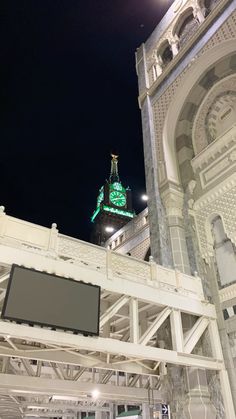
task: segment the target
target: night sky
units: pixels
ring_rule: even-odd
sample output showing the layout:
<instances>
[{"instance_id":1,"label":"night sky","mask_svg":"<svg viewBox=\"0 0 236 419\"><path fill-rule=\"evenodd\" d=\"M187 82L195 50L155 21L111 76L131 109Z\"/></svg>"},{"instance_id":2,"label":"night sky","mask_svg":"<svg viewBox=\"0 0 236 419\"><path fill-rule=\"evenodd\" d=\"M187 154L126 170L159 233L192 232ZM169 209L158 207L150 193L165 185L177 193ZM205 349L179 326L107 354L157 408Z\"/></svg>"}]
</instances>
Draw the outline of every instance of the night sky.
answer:
<instances>
[{"instance_id":1,"label":"night sky","mask_svg":"<svg viewBox=\"0 0 236 419\"><path fill-rule=\"evenodd\" d=\"M119 153L119 172L122 183L132 188L134 207L137 213L145 207L139 196L145 191L141 119L137 98L137 80L134 55L137 47L146 40L173 1L168 0L1 0L1 19L0 82L1 86L0 161L0 205L6 206L6 214L49 227L55 221L61 233L88 241L91 227L90 218L95 207L98 189L110 175L110 151Z\"/></svg>"}]
</instances>

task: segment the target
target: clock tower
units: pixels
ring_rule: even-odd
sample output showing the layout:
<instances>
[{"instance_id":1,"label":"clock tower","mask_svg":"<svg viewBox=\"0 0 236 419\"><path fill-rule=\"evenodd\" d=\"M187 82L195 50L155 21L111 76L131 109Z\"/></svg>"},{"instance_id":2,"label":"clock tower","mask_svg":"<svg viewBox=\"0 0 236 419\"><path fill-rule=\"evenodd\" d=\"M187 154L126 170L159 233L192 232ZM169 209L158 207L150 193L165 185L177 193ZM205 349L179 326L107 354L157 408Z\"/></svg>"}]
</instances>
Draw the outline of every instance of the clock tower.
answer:
<instances>
[{"instance_id":1,"label":"clock tower","mask_svg":"<svg viewBox=\"0 0 236 419\"><path fill-rule=\"evenodd\" d=\"M91 239L94 244L103 245L107 239L135 216L132 206L131 191L129 187L125 188L121 183L118 172L118 155L111 154L111 170L109 180L100 188L97 200L97 206L91 218L92 223L94 224Z\"/></svg>"}]
</instances>

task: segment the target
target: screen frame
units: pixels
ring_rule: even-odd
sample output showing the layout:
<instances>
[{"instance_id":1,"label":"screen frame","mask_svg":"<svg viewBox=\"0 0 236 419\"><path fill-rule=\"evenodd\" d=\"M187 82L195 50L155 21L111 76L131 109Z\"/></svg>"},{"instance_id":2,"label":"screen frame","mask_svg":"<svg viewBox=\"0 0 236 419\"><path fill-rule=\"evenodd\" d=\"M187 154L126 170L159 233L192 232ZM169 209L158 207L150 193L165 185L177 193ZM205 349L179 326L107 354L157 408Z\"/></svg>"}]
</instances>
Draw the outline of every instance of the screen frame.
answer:
<instances>
[{"instance_id":1,"label":"screen frame","mask_svg":"<svg viewBox=\"0 0 236 419\"><path fill-rule=\"evenodd\" d=\"M84 335L93 336L99 336L100 322L100 316L101 294L101 286L93 284L82 281L78 281L74 279L70 278L66 278L55 274L51 274L45 271L41 271L16 264L12 264L11 270L5 297L1 314L1 318L4 320L8 320L12 321L25 323L31 326L35 325L53 328L54 329L58 329L66 331L71 331L77 334L79 333ZM98 303L97 324L97 331L95 332L64 327L47 323L43 323L36 321L32 321L24 319L11 317L4 314L5 313L7 306L9 296L15 268L19 268L34 272L37 272L48 276L52 276L61 279L65 281L70 281L78 283L92 287L98 288Z\"/></svg>"}]
</instances>

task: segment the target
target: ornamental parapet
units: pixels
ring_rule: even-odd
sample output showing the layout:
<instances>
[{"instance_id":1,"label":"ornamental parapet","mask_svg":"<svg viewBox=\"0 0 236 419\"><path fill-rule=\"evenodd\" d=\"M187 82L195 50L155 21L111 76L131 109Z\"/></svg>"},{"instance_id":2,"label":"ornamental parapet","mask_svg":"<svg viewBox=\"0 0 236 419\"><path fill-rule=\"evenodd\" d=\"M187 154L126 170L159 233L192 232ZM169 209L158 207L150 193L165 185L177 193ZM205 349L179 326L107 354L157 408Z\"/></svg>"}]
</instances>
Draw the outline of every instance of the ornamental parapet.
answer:
<instances>
[{"instance_id":1,"label":"ornamental parapet","mask_svg":"<svg viewBox=\"0 0 236 419\"><path fill-rule=\"evenodd\" d=\"M190 276L171 269L165 268L153 262L147 262L114 252L108 249L91 244L65 235L59 234L56 224L52 224L52 228L48 228L9 216L4 213L0 218L0 256L4 248L4 254L9 254L9 261L14 254L19 254L18 250L26 252L29 256L24 264L27 267L33 267L40 270L40 266L33 266L34 255L53 260L54 265L61 262L65 262L69 265L87 269L96 273L103 274L107 279L120 278L121 281L130 281L137 284L149 285L157 290L163 290L179 295L199 300L204 300L203 290L201 280L198 276ZM12 263L17 263L17 258L12 257Z\"/></svg>"}]
</instances>

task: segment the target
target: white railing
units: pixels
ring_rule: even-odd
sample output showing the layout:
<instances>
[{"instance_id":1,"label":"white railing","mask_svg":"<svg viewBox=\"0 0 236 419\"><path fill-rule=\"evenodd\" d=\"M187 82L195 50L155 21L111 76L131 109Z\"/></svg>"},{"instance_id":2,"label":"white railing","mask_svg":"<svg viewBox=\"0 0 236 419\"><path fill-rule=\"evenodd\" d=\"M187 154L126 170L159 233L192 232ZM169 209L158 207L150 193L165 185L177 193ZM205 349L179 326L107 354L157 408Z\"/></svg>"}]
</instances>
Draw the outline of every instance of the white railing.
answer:
<instances>
[{"instance_id":1,"label":"white railing","mask_svg":"<svg viewBox=\"0 0 236 419\"><path fill-rule=\"evenodd\" d=\"M236 297L236 283L234 283L224 288L219 291L220 301L222 303L223 303L232 299L235 299Z\"/></svg>"},{"instance_id":2,"label":"white railing","mask_svg":"<svg viewBox=\"0 0 236 419\"><path fill-rule=\"evenodd\" d=\"M53 224L51 229L47 228L6 215L3 210L0 213L0 244L14 248L25 250L32 253L37 253L58 260L62 260L75 265L86 267L105 274L110 278L117 277L138 283L144 283L149 284L157 288L162 288L174 293L178 292L198 299L204 299L201 278L186 275L172 269L165 268L152 261L147 262L114 252L102 247L98 246L67 236L58 233L56 224Z\"/></svg>"}]
</instances>

